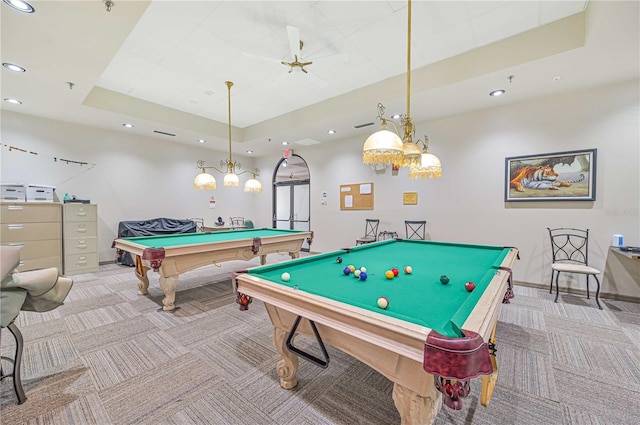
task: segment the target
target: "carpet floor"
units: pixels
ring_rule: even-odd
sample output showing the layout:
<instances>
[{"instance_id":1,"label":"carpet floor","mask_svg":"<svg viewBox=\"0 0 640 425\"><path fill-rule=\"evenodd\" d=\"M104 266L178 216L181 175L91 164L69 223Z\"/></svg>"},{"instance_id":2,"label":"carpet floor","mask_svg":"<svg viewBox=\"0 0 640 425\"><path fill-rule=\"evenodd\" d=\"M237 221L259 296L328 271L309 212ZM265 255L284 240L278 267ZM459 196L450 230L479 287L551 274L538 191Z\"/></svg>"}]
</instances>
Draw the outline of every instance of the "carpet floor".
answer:
<instances>
[{"instance_id":1,"label":"carpet floor","mask_svg":"<svg viewBox=\"0 0 640 425\"><path fill-rule=\"evenodd\" d=\"M97 273L78 275L64 306L47 313L22 312L16 322L25 339L22 376L27 402L18 406L10 377L0 384L0 421L3 425L84 424L109 425L271 424L286 425L337 424L400 424L400 417L391 398L393 384L368 366L329 346L331 365L325 370L301 360L296 389L282 390L274 367L280 358L272 343L272 327L262 304L255 299L248 311L239 311L230 284L230 272L259 264L256 258L249 262L230 262L201 268L181 275L176 298L179 309L172 314L159 311L163 296L156 273L150 272L150 295L137 296L137 279L132 268L111 264L102 266ZM443 406L435 424L518 424L522 425L589 424L640 424L640 304L602 299L603 310L598 310L593 299L564 294L556 305L547 290L515 286L515 299L502 307L497 328L499 378L489 407L480 406L480 379L472 380L472 392L458 412ZM15 344L9 331L2 329L2 355L12 355ZM267 258L270 263L288 259L275 253ZM10 372L12 364L3 360L3 369ZM313 341L296 341L296 345L311 345Z\"/></svg>"}]
</instances>

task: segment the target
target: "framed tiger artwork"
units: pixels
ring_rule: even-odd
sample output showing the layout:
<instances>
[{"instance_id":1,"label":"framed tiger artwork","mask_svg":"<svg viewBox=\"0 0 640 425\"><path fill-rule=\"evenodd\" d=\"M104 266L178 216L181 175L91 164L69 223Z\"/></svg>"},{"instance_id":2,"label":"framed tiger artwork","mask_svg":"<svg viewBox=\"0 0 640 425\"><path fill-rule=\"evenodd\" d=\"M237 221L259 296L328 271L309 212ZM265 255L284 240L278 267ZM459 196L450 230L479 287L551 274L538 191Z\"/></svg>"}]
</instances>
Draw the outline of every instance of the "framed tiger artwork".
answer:
<instances>
[{"instance_id":1,"label":"framed tiger artwork","mask_svg":"<svg viewBox=\"0 0 640 425\"><path fill-rule=\"evenodd\" d=\"M505 158L505 202L520 201L595 201L596 191L596 175L597 149L586 149L588 150L570 151L510 157Z\"/></svg>"}]
</instances>

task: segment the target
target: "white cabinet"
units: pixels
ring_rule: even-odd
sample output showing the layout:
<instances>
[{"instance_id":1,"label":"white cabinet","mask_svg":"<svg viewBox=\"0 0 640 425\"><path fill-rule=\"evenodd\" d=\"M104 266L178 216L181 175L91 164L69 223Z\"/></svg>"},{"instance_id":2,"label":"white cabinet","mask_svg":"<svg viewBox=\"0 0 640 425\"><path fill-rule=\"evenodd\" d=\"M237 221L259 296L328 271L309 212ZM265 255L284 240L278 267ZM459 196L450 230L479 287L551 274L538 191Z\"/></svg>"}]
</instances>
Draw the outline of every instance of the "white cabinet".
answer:
<instances>
[{"instance_id":1,"label":"white cabinet","mask_svg":"<svg viewBox=\"0 0 640 425\"><path fill-rule=\"evenodd\" d=\"M97 236L97 205L77 203L65 203L63 209L64 228L63 235L64 257L64 274L69 275L99 271Z\"/></svg>"}]
</instances>

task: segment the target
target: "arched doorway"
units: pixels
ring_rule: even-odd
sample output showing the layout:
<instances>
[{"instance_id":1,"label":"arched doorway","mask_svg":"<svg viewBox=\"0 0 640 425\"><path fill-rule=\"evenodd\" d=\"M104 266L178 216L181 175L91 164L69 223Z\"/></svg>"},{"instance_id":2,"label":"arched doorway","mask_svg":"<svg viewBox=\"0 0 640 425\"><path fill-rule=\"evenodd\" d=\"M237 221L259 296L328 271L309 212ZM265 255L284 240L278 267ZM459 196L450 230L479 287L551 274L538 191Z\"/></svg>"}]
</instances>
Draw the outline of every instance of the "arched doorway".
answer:
<instances>
[{"instance_id":1,"label":"arched doorway","mask_svg":"<svg viewBox=\"0 0 640 425\"><path fill-rule=\"evenodd\" d=\"M310 231L310 175L308 167L303 158L295 154L287 158L281 159L275 169L273 177L273 227L280 229L301 230ZM302 247L302 251L309 252L310 246L306 240Z\"/></svg>"}]
</instances>

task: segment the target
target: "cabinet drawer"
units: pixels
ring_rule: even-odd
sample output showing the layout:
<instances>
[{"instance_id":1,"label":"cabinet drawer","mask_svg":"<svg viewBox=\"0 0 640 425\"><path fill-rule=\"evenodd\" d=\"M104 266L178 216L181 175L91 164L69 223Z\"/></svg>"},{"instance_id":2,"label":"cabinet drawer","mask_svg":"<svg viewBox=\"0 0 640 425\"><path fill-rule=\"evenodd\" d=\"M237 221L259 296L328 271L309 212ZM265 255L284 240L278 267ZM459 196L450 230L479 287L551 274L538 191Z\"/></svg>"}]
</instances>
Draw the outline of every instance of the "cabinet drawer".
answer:
<instances>
[{"instance_id":1,"label":"cabinet drawer","mask_svg":"<svg viewBox=\"0 0 640 425\"><path fill-rule=\"evenodd\" d=\"M7 241L3 240L3 245L20 246L20 259L33 259L41 257L52 257L56 256L61 257L62 253L60 240L51 240L31 241L7 243Z\"/></svg>"},{"instance_id":2,"label":"cabinet drawer","mask_svg":"<svg viewBox=\"0 0 640 425\"><path fill-rule=\"evenodd\" d=\"M48 268L54 267L58 269L58 273L62 273L62 264L60 255L55 257L50 257L31 259L23 259L21 258L19 266L17 268L20 272L39 269Z\"/></svg>"},{"instance_id":3,"label":"cabinet drawer","mask_svg":"<svg viewBox=\"0 0 640 425\"><path fill-rule=\"evenodd\" d=\"M61 227L60 223L43 223L21 222L15 223L4 223L0 225L0 238L3 243L10 242L18 242L53 239L61 239Z\"/></svg>"},{"instance_id":4,"label":"cabinet drawer","mask_svg":"<svg viewBox=\"0 0 640 425\"><path fill-rule=\"evenodd\" d=\"M97 271L99 268L97 253L86 253L88 254L68 255L65 256L65 274L71 274L79 272L84 272Z\"/></svg>"},{"instance_id":5,"label":"cabinet drawer","mask_svg":"<svg viewBox=\"0 0 640 425\"><path fill-rule=\"evenodd\" d=\"M64 222L93 222L97 221L97 210L96 205L88 204L68 203L64 205Z\"/></svg>"},{"instance_id":6,"label":"cabinet drawer","mask_svg":"<svg viewBox=\"0 0 640 425\"><path fill-rule=\"evenodd\" d=\"M87 253L93 253L97 252L97 237L88 237L86 238L65 238L64 243L64 252L66 256L71 255Z\"/></svg>"},{"instance_id":7,"label":"cabinet drawer","mask_svg":"<svg viewBox=\"0 0 640 425\"><path fill-rule=\"evenodd\" d=\"M62 217L61 208L61 204L57 203L40 204L34 203L29 204L25 203L2 203L0 211L0 223L17 223L40 222L60 222Z\"/></svg>"},{"instance_id":8,"label":"cabinet drawer","mask_svg":"<svg viewBox=\"0 0 640 425\"><path fill-rule=\"evenodd\" d=\"M64 228L64 238L74 238L88 236L97 236L97 222L71 222L69 223L65 223Z\"/></svg>"}]
</instances>

